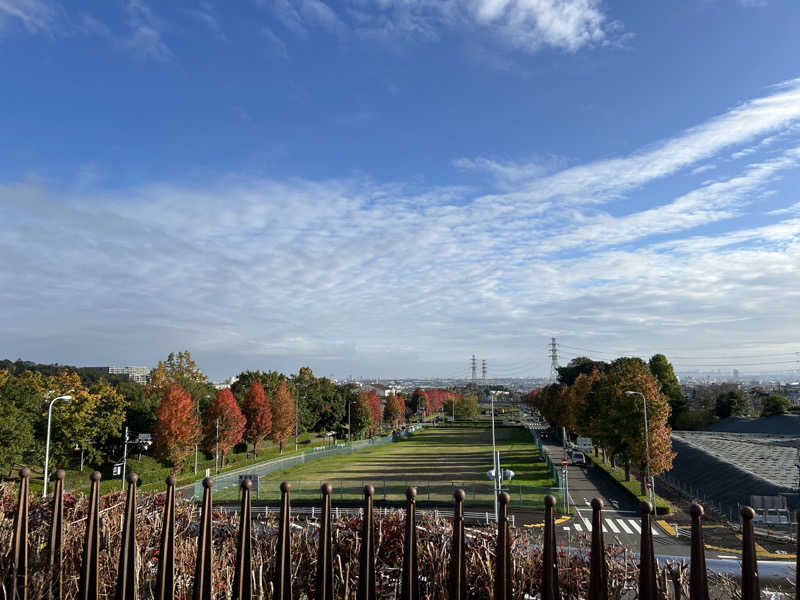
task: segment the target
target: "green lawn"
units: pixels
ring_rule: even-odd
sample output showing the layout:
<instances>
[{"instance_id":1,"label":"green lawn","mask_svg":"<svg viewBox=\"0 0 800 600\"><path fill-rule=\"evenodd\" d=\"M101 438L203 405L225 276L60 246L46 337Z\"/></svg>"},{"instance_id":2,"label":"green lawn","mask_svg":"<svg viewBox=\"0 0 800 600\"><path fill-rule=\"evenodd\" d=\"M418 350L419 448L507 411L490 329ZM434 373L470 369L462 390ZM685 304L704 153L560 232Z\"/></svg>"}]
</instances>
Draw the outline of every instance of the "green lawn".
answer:
<instances>
[{"instance_id":1,"label":"green lawn","mask_svg":"<svg viewBox=\"0 0 800 600\"><path fill-rule=\"evenodd\" d=\"M490 505L493 501L492 484L485 474L492 467L491 448L491 428L477 424L472 427L459 426L427 428L400 441L350 453L336 455L273 473L260 478L260 499L278 499L279 482L286 480L292 483L292 500L318 500L321 483L326 481L334 485L334 499L354 501L361 498L364 484L372 484L376 489L375 500L397 502L405 500L405 490L410 485L417 487L419 502L451 504L455 488L463 488L467 494L466 505ZM551 492L552 480L544 462L538 461L538 449L530 436L522 427L498 427L496 432L502 467L515 471L515 478L506 485L512 497L512 504L541 508L543 496ZM215 500L235 499L239 492L234 486L214 493Z\"/></svg>"}]
</instances>

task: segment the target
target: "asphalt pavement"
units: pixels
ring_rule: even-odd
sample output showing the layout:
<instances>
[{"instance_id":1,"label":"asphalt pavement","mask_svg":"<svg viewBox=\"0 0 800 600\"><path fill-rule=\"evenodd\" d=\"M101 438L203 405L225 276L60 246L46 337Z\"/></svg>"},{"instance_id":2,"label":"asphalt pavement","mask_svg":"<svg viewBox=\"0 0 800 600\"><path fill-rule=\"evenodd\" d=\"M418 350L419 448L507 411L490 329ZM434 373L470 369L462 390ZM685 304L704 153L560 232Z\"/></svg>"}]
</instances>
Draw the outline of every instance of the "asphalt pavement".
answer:
<instances>
[{"instance_id":1,"label":"asphalt pavement","mask_svg":"<svg viewBox=\"0 0 800 600\"><path fill-rule=\"evenodd\" d=\"M593 498L600 498L604 503L603 515L604 521L603 530L605 542L620 545L637 553L640 548L641 522L639 503L612 481L599 469L591 464L587 466L577 466L570 463L567 467L568 495L572 518L557 524L557 536L564 536L566 541L576 534L591 535L592 509L590 503ZM688 539L675 537L653 522L652 530L655 554L681 556L690 556L690 545ZM543 447L555 464L560 464L563 454L562 445L543 440Z\"/></svg>"}]
</instances>

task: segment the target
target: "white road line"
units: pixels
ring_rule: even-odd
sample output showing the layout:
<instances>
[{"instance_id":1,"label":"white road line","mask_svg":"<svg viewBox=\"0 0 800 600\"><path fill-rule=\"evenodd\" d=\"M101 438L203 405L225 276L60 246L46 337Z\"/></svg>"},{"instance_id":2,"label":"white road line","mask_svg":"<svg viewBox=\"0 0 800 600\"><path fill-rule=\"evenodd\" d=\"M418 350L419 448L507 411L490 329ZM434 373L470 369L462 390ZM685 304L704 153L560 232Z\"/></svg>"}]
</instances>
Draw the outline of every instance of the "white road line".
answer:
<instances>
[{"instance_id":1,"label":"white road line","mask_svg":"<svg viewBox=\"0 0 800 600\"><path fill-rule=\"evenodd\" d=\"M581 517L581 518L585 525L587 532L592 532L592 524L590 520L588 520L582 516Z\"/></svg>"},{"instance_id":2,"label":"white road line","mask_svg":"<svg viewBox=\"0 0 800 600\"><path fill-rule=\"evenodd\" d=\"M655 527L651 526L652 535L655 536L661 535L660 534Z\"/></svg>"},{"instance_id":3,"label":"white road line","mask_svg":"<svg viewBox=\"0 0 800 600\"><path fill-rule=\"evenodd\" d=\"M583 531L582 527L578 523L574 523L573 526L576 531L581 532Z\"/></svg>"},{"instance_id":4,"label":"white road line","mask_svg":"<svg viewBox=\"0 0 800 600\"><path fill-rule=\"evenodd\" d=\"M624 532L628 534L632 534L633 532L628 528L623 519L617 518L617 522L620 527Z\"/></svg>"},{"instance_id":5,"label":"white road line","mask_svg":"<svg viewBox=\"0 0 800 600\"><path fill-rule=\"evenodd\" d=\"M637 534L641 534L641 530L640 525L636 522L637 521L632 519L628 519L628 522L631 526L635 530Z\"/></svg>"},{"instance_id":6,"label":"white road line","mask_svg":"<svg viewBox=\"0 0 800 600\"><path fill-rule=\"evenodd\" d=\"M610 530L614 533L616 534L620 533L618 529L615 527L612 519L604 519L604 525L607 525Z\"/></svg>"}]
</instances>

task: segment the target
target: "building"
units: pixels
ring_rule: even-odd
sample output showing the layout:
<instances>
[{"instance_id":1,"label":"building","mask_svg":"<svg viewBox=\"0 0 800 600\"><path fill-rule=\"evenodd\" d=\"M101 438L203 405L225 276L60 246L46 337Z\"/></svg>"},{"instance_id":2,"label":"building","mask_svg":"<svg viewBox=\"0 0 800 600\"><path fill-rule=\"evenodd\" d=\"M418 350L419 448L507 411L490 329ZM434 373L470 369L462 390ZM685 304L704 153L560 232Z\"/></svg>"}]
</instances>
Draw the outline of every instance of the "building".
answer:
<instances>
[{"instance_id":1,"label":"building","mask_svg":"<svg viewBox=\"0 0 800 600\"><path fill-rule=\"evenodd\" d=\"M113 367L109 366L108 371L109 375L122 375L126 376L131 380L144 385L148 383L152 369L148 367L139 366Z\"/></svg>"}]
</instances>

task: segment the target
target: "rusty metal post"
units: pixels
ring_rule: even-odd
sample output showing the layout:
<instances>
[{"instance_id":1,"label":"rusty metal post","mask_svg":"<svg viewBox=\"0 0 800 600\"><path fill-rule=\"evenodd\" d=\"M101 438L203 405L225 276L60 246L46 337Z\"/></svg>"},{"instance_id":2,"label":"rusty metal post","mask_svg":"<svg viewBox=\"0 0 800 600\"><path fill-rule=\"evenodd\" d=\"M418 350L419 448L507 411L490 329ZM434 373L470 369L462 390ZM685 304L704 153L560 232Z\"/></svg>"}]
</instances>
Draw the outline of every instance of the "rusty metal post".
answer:
<instances>
[{"instance_id":1,"label":"rusty metal post","mask_svg":"<svg viewBox=\"0 0 800 600\"><path fill-rule=\"evenodd\" d=\"M81 565L78 600L98 600L98 576L99 566L98 561L99 545L99 485L102 475L96 471L91 474L91 485L85 532L83 552L83 560Z\"/></svg>"},{"instance_id":2,"label":"rusty metal post","mask_svg":"<svg viewBox=\"0 0 800 600\"><path fill-rule=\"evenodd\" d=\"M239 531L236 560L234 571L234 579L232 595L232 600L251 600L252 592L251 565L251 496L252 480L247 478L242 481L240 486L242 496L241 501Z\"/></svg>"},{"instance_id":3,"label":"rusty metal post","mask_svg":"<svg viewBox=\"0 0 800 600\"><path fill-rule=\"evenodd\" d=\"M749 506L745 506L741 508L742 524L742 531L743 535L742 542L742 600L759 600L760 596L760 586L758 578L757 563L755 548L755 542L753 528L753 519L755 515L755 511Z\"/></svg>"},{"instance_id":4,"label":"rusty metal post","mask_svg":"<svg viewBox=\"0 0 800 600\"><path fill-rule=\"evenodd\" d=\"M134 472L130 472L126 477L128 484L123 528L115 594L115 600L137 600L137 571L136 558L137 554L136 535L137 502L136 493L138 475Z\"/></svg>"},{"instance_id":5,"label":"rusty metal post","mask_svg":"<svg viewBox=\"0 0 800 600\"><path fill-rule=\"evenodd\" d=\"M641 525L640 550L639 600L658 600L656 574L656 566L653 545L653 540L650 516L653 510L653 505L646 501L640 503Z\"/></svg>"},{"instance_id":6,"label":"rusty metal post","mask_svg":"<svg viewBox=\"0 0 800 600\"><path fill-rule=\"evenodd\" d=\"M592 498L591 505L593 511L592 520L592 536L590 562L590 575L589 600L608 600L607 574L603 534L603 521L602 510L604 505L602 500L598 498Z\"/></svg>"},{"instance_id":7,"label":"rusty metal post","mask_svg":"<svg viewBox=\"0 0 800 600\"><path fill-rule=\"evenodd\" d=\"M156 585L156 596L158 600L174 600L174 566L175 544L175 490L176 478L173 474L166 478L166 488L161 537L159 549L159 556Z\"/></svg>"},{"instance_id":8,"label":"rusty metal post","mask_svg":"<svg viewBox=\"0 0 800 600\"><path fill-rule=\"evenodd\" d=\"M15 514L12 547L12 563L6 587L7 593L15 600L27 600L28 576L28 540L29 518L29 486L31 471L26 467L19 471L20 480L17 509Z\"/></svg>"},{"instance_id":9,"label":"rusty metal post","mask_svg":"<svg viewBox=\"0 0 800 600\"><path fill-rule=\"evenodd\" d=\"M510 498L507 492L500 492L498 496L498 506L499 510L496 549L493 600L510 600L512 591L511 570L510 539L508 516L508 506Z\"/></svg>"},{"instance_id":10,"label":"rusty metal post","mask_svg":"<svg viewBox=\"0 0 800 600\"><path fill-rule=\"evenodd\" d=\"M376 587L374 537L373 506L374 487L367 484L363 489L364 495L364 508L362 518L362 527L357 600L376 600Z\"/></svg>"},{"instance_id":11,"label":"rusty metal post","mask_svg":"<svg viewBox=\"0 0 800 600\"><path fill-rule=\"evenodd\" d=\"M281 500L279 522L279 532L276 551L276 561L273 600L291 600L292 596L291 567L290 531L290 501L289 494L292 486L285 481L280 484Z\"/></svg>"},{"instance_id":12,"label":"rusty metal post","mask_svg":"<svg viewBox=\"0 0 800 600\"><path fill-rule=\"evenodd\" d=\"M556 547L555 528L554 508L557 502L555 496L549 495L544 498L545 511L543 546L542 590L541 594L542 600L558 600L560 596L558 584L558 573Z\"/></svg>"},{"instance_id":13,"label":"rusty metal post","mask_svg":"<svg viewBox=\"0 0 800 600\"><path fill-rule=\"evenodd\" d=\"M63 498L65 471L60 469L55 472L55 485L52 508L52 517L49 541L49 572L50 576L49 591L51 600L61 600L63 593L63 574L62 570L63 546L63 515L64 507Z\"/></svg>"},{"instance_id":14,"label":"rusty metal post","mask_svg":"<svg viewBox=\"0 0 800 600\"><path fill-rule=\"evenodd\" d=\"M416 524L416 497L417 491L415 487L408 487L406 491L406 509L405 532L401 590L401 600L419 600L419 581Z\"/></svg>"},{"instance_id":15,"label":"rusty metal post","mask_svg":"<svg viewBox=\"0 0 800 600\"><path fill-rule=\"evenodd\" d=\"M325 483L321 485L322 501L322 512L320 520L320 526L317 567L315 600L333 600L333 573L331 507L331 501L333 490L331 484Z\"/></svg>"},{"instance_id":16,"label":"rusty metal post","mask_svg":"<svg viewBox=\"0 0 800 600\"><path fill-rule=\"evenodd\" d=\"M454 508L450 571L449 576L449 600L466 600L466 573L465 550L464 521L464 511L463 504L465 497L465 493L463 489L458 489L454 494L455 503Z\"/></svg>"},{"instance_id":17,"label":"rusty metal post","mask_svg":"<svg viewBox=\"0 0 800 600\"><path fill-rule=\"evenodd\" d=\"M213 480L210 476L203 479L204 490L200 526L198 536L197 552L195 569L193 593L193 600L212 600L212 494Z\"/></svg>"},{"instance_id":18,"label":"rusty metal post","mask_svg":"<svg viewBox=\"0 0 800 600\"><path fill-rule=\"evenodd\" d=\"M704 514L703 507L697 503L691 503L690 512L692 521L691 530L691 557L689 591L689 600L709 600L703 535L701 519Z\"/></svg>"}]
</instances>

